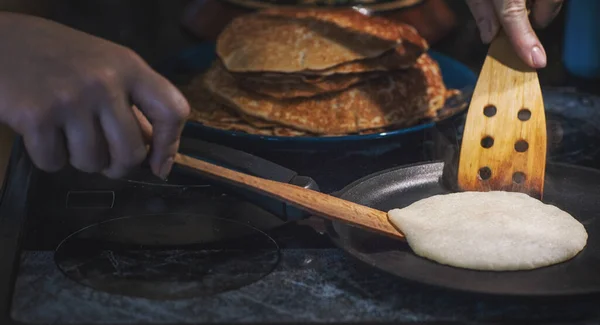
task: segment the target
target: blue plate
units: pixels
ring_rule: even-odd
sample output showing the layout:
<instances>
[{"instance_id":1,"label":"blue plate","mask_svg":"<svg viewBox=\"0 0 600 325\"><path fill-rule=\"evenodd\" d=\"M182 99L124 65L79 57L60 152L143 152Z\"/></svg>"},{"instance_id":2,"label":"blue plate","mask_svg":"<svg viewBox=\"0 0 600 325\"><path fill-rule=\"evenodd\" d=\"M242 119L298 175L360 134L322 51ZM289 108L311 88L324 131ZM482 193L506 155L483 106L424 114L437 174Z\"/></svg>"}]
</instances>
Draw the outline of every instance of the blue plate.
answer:
<instances>
[{"instance_id":1,"label":"blue plate","mask_svg":"<svg viewBox=\"0 0 600 325\"><path fill-rule=\"evenodd\" d=\"M197 122L188 122L184 131L184 136L196 137L224 144L235 143L237 148L242 142L249 145L263 145L301 149L314 149L323 145L328 146L341 143L369 141L392 138L418 132L432 127L436 123L429 122L411 127L373 134L324 137L287 137L256 135L235 131L228 131L207 127ZM203 43L182 53L157 69L168 77L180 72L190 73L205 71L216 57L215 50L215 43ZM441 69L444 82L448 88L463 90L465 93L469 93L475 85L477 77L468 67L455 60L437 52L431 51L429 53L438 63Z\"/></svg>"}]
</instances>

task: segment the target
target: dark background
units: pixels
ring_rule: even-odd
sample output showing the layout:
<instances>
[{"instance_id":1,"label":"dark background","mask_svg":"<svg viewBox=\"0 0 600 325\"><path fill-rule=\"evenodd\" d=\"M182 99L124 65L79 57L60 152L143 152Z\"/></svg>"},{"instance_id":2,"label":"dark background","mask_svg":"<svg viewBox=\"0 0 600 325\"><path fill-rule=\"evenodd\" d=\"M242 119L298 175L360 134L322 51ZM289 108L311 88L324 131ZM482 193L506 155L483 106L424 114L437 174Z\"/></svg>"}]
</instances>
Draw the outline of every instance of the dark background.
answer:
<instances>
[{"instance_id":1,"label":"dark background","mask_svg":"<svg viewBox=\"0 0 600 325\"><path fill-rule=\"evenodd\" d=\"M156 64L167 58L175 55L183 49L199 42L182 28L180 22L185 6L190 0L56 0L51 1L41 0L0 0L0 10L18 11L46 17L90 33L130 47L136 51L152 64ZM431 47L455 58L471 67L475 71L479 71L488 47L481 43L475 23L464 1L460 0L445 0L457 15L457 25L451 33ZM587 92L597 93L598 83L570 77L565 71L561 60L565 9L549 27L537 32L548 54L548 67L539 71L540 81L543 86L572 86Z\"/></svg>"}]
</instances>

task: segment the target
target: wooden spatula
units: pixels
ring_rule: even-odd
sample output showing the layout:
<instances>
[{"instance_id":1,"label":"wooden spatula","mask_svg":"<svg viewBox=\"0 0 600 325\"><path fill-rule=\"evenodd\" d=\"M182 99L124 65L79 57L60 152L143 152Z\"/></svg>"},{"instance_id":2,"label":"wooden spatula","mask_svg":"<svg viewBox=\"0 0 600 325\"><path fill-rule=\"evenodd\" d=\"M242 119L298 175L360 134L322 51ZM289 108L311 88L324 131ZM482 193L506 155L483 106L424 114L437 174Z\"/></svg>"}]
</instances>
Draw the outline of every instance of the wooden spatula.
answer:
<instances>
[{"instance_id":1,"label":"wooden spatula","mask_svg":"<svg viewBox=\"0 0 600 325\"><path fill-rule=\"evenodd\" d=\"M543 100L537 72L525 64L514 51L505 33L501 31L490 47L473 94L468 111L461 148L458 172L458 184L461 189L467 191L484 191L497 190L522 192L541 200L543 193L546 159L546 123Z\"/></svg>"},{"instance_id":2,"label":"wooden spatula","mask_svg":"<svg viewBox=\"0 0 600 325\"><path fill-rule=\"evenodd\" d=\"M175 163L198 171L213 178L215 178L260 192L268 196L276 198L296 206L304 210L326 218L337 220L397 238L404 238L403 234L396 229L388 220L387 213L322 193L297 186L264 179L238 172L178 153L175 158Z\"/></svg>"}]
</instances>

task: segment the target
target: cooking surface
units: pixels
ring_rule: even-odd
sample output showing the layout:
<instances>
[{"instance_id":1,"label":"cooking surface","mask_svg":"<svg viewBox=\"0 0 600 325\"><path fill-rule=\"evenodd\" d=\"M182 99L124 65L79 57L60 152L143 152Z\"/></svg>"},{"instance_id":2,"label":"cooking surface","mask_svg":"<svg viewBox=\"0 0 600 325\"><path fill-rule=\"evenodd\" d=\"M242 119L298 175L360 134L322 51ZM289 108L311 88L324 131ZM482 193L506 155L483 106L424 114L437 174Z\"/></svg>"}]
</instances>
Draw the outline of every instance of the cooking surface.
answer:
<instances>
[{"instance_id":1,"label":"cooking surface","mask_svg":"<svg viewBox=\"0 0 600 325\"><path fill-rule=\"evenodd\" d=\"M108 246L122 240L145 242L147 232L138 232L143 238L122 237L118 235L107 236L109 244L103 243L107 257L79 264L77 268L88 276L117 278L123 281L116 292L105 287L94 289L80 284L81 280L71 270L66 277L57 266L62 264L63 258L54 255L53 251L36 249L32 246L42 245L31 238L27 240L28 248L23 254L11 312L12 318L27 323L53 322L57 324L68 323L132 323L143 321L157 324L224 321L235 322L300 321L422 321L445 320L471 321L476 320L498 320L500 316L510 313L512 319L574 319L588 315L596 315L596 303L591 300L569 303L562 301L540 300L536 302L521 300L504 301L500 299L452 292L411 283L383 273L352 260L307 226L291 224L267 233L280 247L275 247L262 235L253 235L227 247L229 265L210 260L204 250L180 250L174 255L164 251L145 255L149 251L131 250L135 255L124 256L127 244ZM189 277L203 266L197 263L206 263L213 266L216 276L230 274L224 278L234 282L240 278L249 285L226 292L210 292L210 281L203 281L207 286L202 290L194 290L198 297L178 300L161 300L173 297L179 292L187 293L194 282ZM141 208L143 203L158 201L160 196L153 196L157 191L147 191L137 188L138 197L145 199L128 202ZM182 230L198 219L176 217L174 229ZM140 217L138 227L151 232L163 228L148 226L153 217ZM95 246L83 244L75 257L88 256ZM135 221L117 228L124 233L134 232L137 227ZM139 295L144 288L153 288L150 299L122 295ZM160 242L179 244L186 241L183 234ZM83 217L82 211L62 215L65 221ZM244 244L254 243L255 247L245 247L247 254L232 255ZM196 200L209 193L203 189L193 196ZM81 233L99 234L95 226ZM176 286L160 287L165 281L180 284ZM195 205L180 206L181 211L192 209ZM136 292L131 292L128 284L135 283ZM120 202L118 192L115 197L115 207ZM47 210L41 205L36 210L40 212ZM223 282L213 285L218 291ZM235 232L244 227L230 227ZM149 213L155 206L142 212ZM81 237L94 238L93 234ZM95 289L112 291L112 294ZM51 229L46 229L45 233L52 233ZM174 219L166 213L165 218ZM149 297L147 292L141 296Z\"/></svg>"},{"instance_id":2,"label":"cooking surface","mask_svg":"<svg viewBox=\"0 0 600 325\"><path fill-rule=\"evenodd\" d=\"M280 262L276 269L262 280L243 288L211 297L174 301L159 301L122 297L93 291L68 280L55 268L51 252L28 253L24 256L22 274L18 281L12 316L19 321L33 323L52 322L56 324L86 322L109 323L133 323L142 321L158 324L164 323L215 322L272 322L276 321L335 322L395 321L399 322L456 320L465 322L484 321L497 321L510 315L510 320L574 320L591 317L598 318L597 301L591 300L578 302L554 301L543 301L536 303L516 300L486 299L477 296L461 295L412 284L355 264L337 249L282 249Z\"/></svg>"},{"instance_id":3,"label":"cooking surface","mask_svg":"<svg viewBox=\"0 0 600 325\"><path fill-rule=\"evenodd\" d=\"M201 180L174 174L166 185L141 172L130 180L110 181L99 177L66 171L55 175L39 174L33 180L26 228L10 313L12 319L26 323L79 324L123 324L141 322L160 324L223 322L275 322L279 321L332 322L367 322L460 321L464 322L497 321L509 315L511 321L600 319L596 298L543 300L505 299L453 292L414 283L386 274L350 258L310 226L319 227L318 219L286 224L255 206L222 193L220 189ZM422 134L425 144L409 150L405 147L369 152L328 154L336 164L326 162L319 154L262 153L280 164L312 177L327 191L337 190L351 181L376 171L420 160L437 158L440 153L432 135ZM598 98L573 93L552 91L546 94L546 106L554 121L554 144L549 155L557 160L594 166L598 160ZM238 239L219 241L218 233ZM127 218L98 225L94 225L116 217ZM205 281L195 281L200 274ZM53 253L62 242L57 254Z\"/></svg>"}]
</instances>

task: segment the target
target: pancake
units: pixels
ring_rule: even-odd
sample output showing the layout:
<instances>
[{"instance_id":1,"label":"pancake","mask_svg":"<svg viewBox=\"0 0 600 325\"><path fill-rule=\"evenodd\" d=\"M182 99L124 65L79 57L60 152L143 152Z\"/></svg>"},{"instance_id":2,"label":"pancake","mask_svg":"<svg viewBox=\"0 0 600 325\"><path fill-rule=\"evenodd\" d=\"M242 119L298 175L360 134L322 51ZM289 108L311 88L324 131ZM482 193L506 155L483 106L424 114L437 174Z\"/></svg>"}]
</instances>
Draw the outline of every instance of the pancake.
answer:
<instances>
[{"instance_id":1,"label":"pancake","mask_svg":"<svg viewBox=\"0 0 600 325\"><path fill-rule=\"evenodd\" d=\"M188 118L189 121L197 122L209 127L225 130L245 132L249 134L273 136L273 135L284 136L306 136L308 133L284 127L279 125L237 112L216 100L204 86L201 75L192 80L187 86L179 88L186 97L191 107L191 112Z\"/></svg>"},{"instance_id":2,"label":"pancake","mask_svg":"<svg viewBox=\"0 0 600 325\"><path fill-rule=\"evenodd\" d=\"M335 74L343 74L369 72L379 72L392 71L398 69L404 69L413 66L418 57L423 53L420 49L411 51L407 51L409 52L402 55L402 51L407 52L406 47L410 48L414 46L410 43L392 50L388 51L377 57L345 63L333 67L328 69L317 71L306 70L299 73L314 79L320 76L327 76Z\"/></svg>"},{"instance_id":3,"label":"pancake","mask_svg":"<svg viewBox=\"0 0 600 325\"><path fill-rule=\"evenodd\" d=\"M235 77L240 81L240 86L253 91L276 98L310 97L330 92L340 91L367 80L380 76L385 72L408 68L414 65L414 60L408 61L394 50L392 50L377 58L364 60L341 65L322 71L320 75L316 72L290 73L236 73Z\"/></svg>"},{"instance_id":4,"label":"pancake","mask_svg":"<svg viewBox=\"0 0 600 325\"><path fill-rule=\"evenodd\" d=\"M574 257L586 246L588 235L583 225L568 213L554 206L546 204L523 193L495 191L491 192L464 192L433 196L416 202L405 208L392 210L388 213L390 222L403 232L411 249L418 255L446 265L476 270L501 271L529 270L564 262Z\"/></svg>"},{"instance_id":5,"label":"pancake","mask_svg":"<svg viewBox=\"0 0 600 325\"><path fill-rule=\"evenodd\" d=\"M197 122L206 126L223 130L236 131L257 135L274 136L284 136L295 137L308 135L308 133L281 126L254 118L245 116L240 116L238 113L215 101L202 104L191 103L192 107L191 113L188 119L190 121Z\"/></svg>"},{"instance_id":6,"label":"pancake","mask_svg":"<svg viewBox=\"0 0 600 325\"><path fill-rule=\"evenodd\" d=\"M188 119L203 122L222 125L233 123L239 123L243 119L231 110L227 110L224 106L213 98L213 97L197 79L195 79L186 87L179 88L193 108Z\"/></svg>"},{"instance_id":7,"label":"pancake","mask_svg":"<svg viewBox=\"0 0 600 325\"><path fill-rule=\"evenodd\" d=\"M363 82L383 76L385 72L370 72L368 73L342 73L325 76L313 76L297 74L256 74L252 76L244 76L244 74L236 74L235 78L239 80L239 84L242 88L265 95L280 99L302 97L311 97L323 94L340 91ZM444 89L441 77L441 72L437 63L433 62L428 55L420 56L421 63L417 63L423 68L428 67L427 78L429 83L433 83L432 91ZM393 69L390 65L388 68L392 71L402 69L397 66ZM440 101L440 94L433 94ZM440 103L432 105L437 108ZM383 68L384 64L379 66Z\"/></svg>"},{"instance_id":8,"label":"pancake","mask_svg":"<svg viewBox=\"0 0 600 325\"><path fill-rule=\"evenodd\" d=\"M209 90L221 101L241 112L248 115L275 122L282 125L310 132L322 134L331 133L349 133L356 132L355 116L350 105L338 105L323 109L321 101L310 100L306 101L296 100L279 100L245 90L239 86L233 76L227 72L220 62L216 62L206 74L204 79Z\"/></svg>"},{"instance_id":9,"label":"pancake","mask_svg":"<svg viewBox=\"0 0 600 325\"><path fill-rule=\"evenodd\" d=\"M224 130L243 132L249 134L269 136L294 137L311 136L342 136L347 134L329 134L319 135L283 126L238 112L217 101L208 91L203 85L201 76L193 79L191 83L185 87L180 87L181 91L187 97L191 107L191 113L188 120L202 124L208 127ZM363 135L384 132L385 128L365 130L358 133Z\"/></svg>"},{"instance_id":10,"label":"pancake","mask_svg":"<svg viewBox=\"0 0 600 325\"><path fill-rule=\"evenodd\" d=\"M367 17L351 9L343 10L298 10L295 14L285 11L269 11L240 16L232 21L219 36L217 43L217 54L227 69L232 72L281 72L286 73L303 72L307 73L329 69L342 64L377 57L394 48L409 65L428 47L426 43L411 26L386 20L382 18ZM357 68L350 67L350 71Z\"/></svg>"},{"instance_id":11,"label":"pancake","mask_svg":"<svg viewBox=\"0 0 600 325\"><path fill-rule=\"evenodd\" d=\"M358 10L350 9L308 8L300 10L297 8L271 8L259 12L259 15L288 18L299 20L332 23L339 27L359 34L363 33L382 40L395 41L399 43L407 42L421 47L423 51L427 49L428 45L426 41L422 38L414 27L378 16L371 16L360 13Z\"/></svg>"},{"instance_id":12,"label":"pancake","mask_svg":"<svg viewBox=\"0 0 600 325\"><path fill-rule=\"evenodd\" d=\"M303 77L293 76L287 76L278 81L277 78L266 79L268 78L238 78L240 87L261 94L280 99L288 98L307 97L313 97L318 95L340 91L370 79L380 77L382 73L366 73L360 74L338 74L308 82L305 82Z\"/></svg>"},{"instance_id":13,"label":"pancake","mask_svg":"<svg viewBox=\"0 0 600 325\"><path fill-rule=\"evenodd\" d=\"M204 78L208 90L223 103L245 114L295 129L317 134L343 134L358 133L365 130L380 128L405 126L426 118L435 118L437 112L444 104L445 98L451 93L445 88L437 63L427 55L423 54L413 68L390 72L384 76L369 80L361 84L341 92L308 98L277 99L246 90L240 87L234 77L218 61L211 67Z\"/></svg>"}]
</instances>

